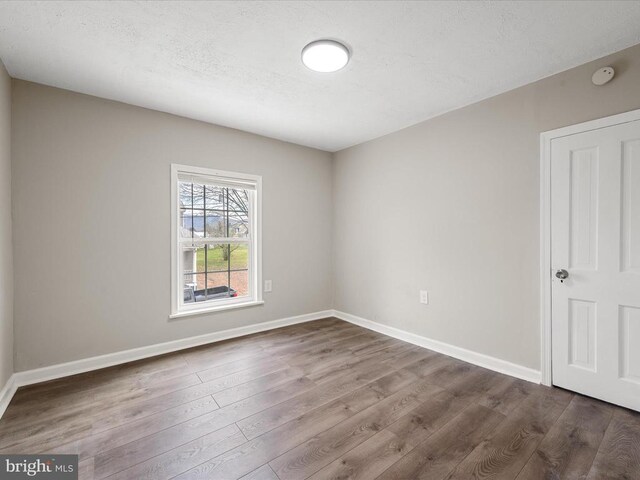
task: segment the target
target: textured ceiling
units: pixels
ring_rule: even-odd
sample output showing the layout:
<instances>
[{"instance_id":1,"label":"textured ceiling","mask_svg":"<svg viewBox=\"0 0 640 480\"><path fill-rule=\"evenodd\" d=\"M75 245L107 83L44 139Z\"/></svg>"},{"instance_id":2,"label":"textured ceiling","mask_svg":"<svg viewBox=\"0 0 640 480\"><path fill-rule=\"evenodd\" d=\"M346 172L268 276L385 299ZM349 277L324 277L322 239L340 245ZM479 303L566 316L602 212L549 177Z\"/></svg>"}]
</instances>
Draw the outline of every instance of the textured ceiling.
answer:
<instances>
[{"instance_id":1,"label":"textured ceiling","mask_svg":"<svg viewBox=\"0 0 640 480\"><path fill-rule=\"evenodd\" d=\"M0 2L0 55L11 76L189 117L331 151L335 151L389 133L439 114L556 73L640 42L640 2L451 2L324 2L320 1L216 2L4 2ZM341 39L354 51L348 67L332 75L310 72L300 62L300 51L308 42L325 37Z\"/></svg>"}]
</instances>

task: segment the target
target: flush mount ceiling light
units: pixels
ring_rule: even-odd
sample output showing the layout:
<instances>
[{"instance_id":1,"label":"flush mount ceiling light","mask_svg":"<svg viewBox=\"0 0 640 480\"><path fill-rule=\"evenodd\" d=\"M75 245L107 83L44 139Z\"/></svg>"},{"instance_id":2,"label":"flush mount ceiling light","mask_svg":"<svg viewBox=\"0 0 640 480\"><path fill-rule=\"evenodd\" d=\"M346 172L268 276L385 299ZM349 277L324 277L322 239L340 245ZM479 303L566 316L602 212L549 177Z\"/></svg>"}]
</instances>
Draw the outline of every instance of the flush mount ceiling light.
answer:
<instances>
[{"instance_id":1,"label":"flush mount ceiling light","mask_svg":"<svg viewBox=\"0 0 640 480\"><path fill-rule=\"evenodd\" d=\"M306 45L302 51L302 61L306 67L314 71L326 73L338 71L344 67L348 62L350 57L350 53L347 47L341 43L331 40L317 40Z\"/></svg>"}]
</instances>

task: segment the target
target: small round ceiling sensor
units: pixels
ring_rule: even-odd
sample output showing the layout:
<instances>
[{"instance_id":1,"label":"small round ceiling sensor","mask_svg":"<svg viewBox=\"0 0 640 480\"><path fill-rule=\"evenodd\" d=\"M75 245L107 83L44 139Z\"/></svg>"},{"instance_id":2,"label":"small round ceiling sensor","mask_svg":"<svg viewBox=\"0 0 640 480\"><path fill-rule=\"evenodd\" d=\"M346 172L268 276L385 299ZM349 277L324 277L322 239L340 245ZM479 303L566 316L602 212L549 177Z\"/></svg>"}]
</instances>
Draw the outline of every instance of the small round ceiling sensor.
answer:
<instances>
[{"instance_id":1,"label":"small round ceiling sensor","mask_svg":"<svg viewBox=\"0 0 640 480\"><path fill-rule=\"evenodd\" d=\"M599 86L603 85L609 82L615 76L615 72L613 67L605 67L598 70L593 74L592 79L593 84Z\"/></svg>"}]
</instances>

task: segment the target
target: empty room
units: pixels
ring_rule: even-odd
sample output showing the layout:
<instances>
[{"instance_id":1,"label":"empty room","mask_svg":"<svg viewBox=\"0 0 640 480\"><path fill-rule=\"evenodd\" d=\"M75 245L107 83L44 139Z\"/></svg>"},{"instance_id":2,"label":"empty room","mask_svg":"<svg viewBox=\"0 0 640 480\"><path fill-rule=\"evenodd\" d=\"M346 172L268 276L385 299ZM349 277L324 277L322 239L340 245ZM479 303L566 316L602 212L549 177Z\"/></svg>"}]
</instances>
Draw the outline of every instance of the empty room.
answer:
<instances>
[{"instance_id":1,"label":"empty room","mask_svg":"<svg viewBox=\"0 0 640 480\"><path fill-rule=\"evenodd\" d=\"M640 1L0 1L0 479L413 480L640 480Z\"/></svg>"}]
</instances>

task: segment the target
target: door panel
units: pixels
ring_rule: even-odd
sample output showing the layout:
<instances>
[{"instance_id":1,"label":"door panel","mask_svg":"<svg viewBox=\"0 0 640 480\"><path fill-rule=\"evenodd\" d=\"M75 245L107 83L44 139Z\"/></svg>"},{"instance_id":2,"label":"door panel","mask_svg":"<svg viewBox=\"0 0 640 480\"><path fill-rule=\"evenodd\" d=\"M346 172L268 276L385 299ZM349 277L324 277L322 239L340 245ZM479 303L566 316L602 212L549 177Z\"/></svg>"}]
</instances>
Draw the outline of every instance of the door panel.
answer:
<instances>
[{"instance_id":1,"label":"door panel","mask_svg":"<svg viewBox=\"0 0 640 480\"><path fill-rule=\"evenodd\" d=\"M570 232L569 236L570 244L570 267L591 270L597 270L597 226L598 214L597 210L598 202L598 147L585 149L571 152L570 169L571 188L570 209Z\"/></svg>"},{"instance_id":2,"label":"door panel","mask_svg":"<svg viewBox=\"0 0 640 480\"><path fill-rule=\"evenodd\" d=\"M596 303L581 300L569 299L569 329L570 333L569 338L570 365L584 368L595 372L596 319Z\"/></svg>"},{"instance_id":3,"label":"door panel","mask_svg":"<svg viewBox=\"0 0 640 480\"><path fill-rule=\"evenodd\" d=\"M622 196L622 271L640 274L640 188L636 188L640 183L640 140L633 140L623 142Z\"/></svg>"},{"instance_id":4,"label":"door panel","mask_svg":"<svg viewBox=\"0 0 640 480\"><path fill-rule=\"evenodd\" d=\"M620 378L638 383L640 382L640 308L636 308L627 306L620 306L620 363L619 368L620 374Z\"/></svg>"},{"instance_id":5,"label":"door panel","mask_svg":"<svg viewBox=\"0 0 640 480\"><path fill-rule=\"evenodd\" d=\"M640 411L640 121L623 124L555 139L551 143L552 260L552 370L553 384ZM553 275L560 269L568 270L568 278L561 280Z\"/></svg>"}]
</instances>

